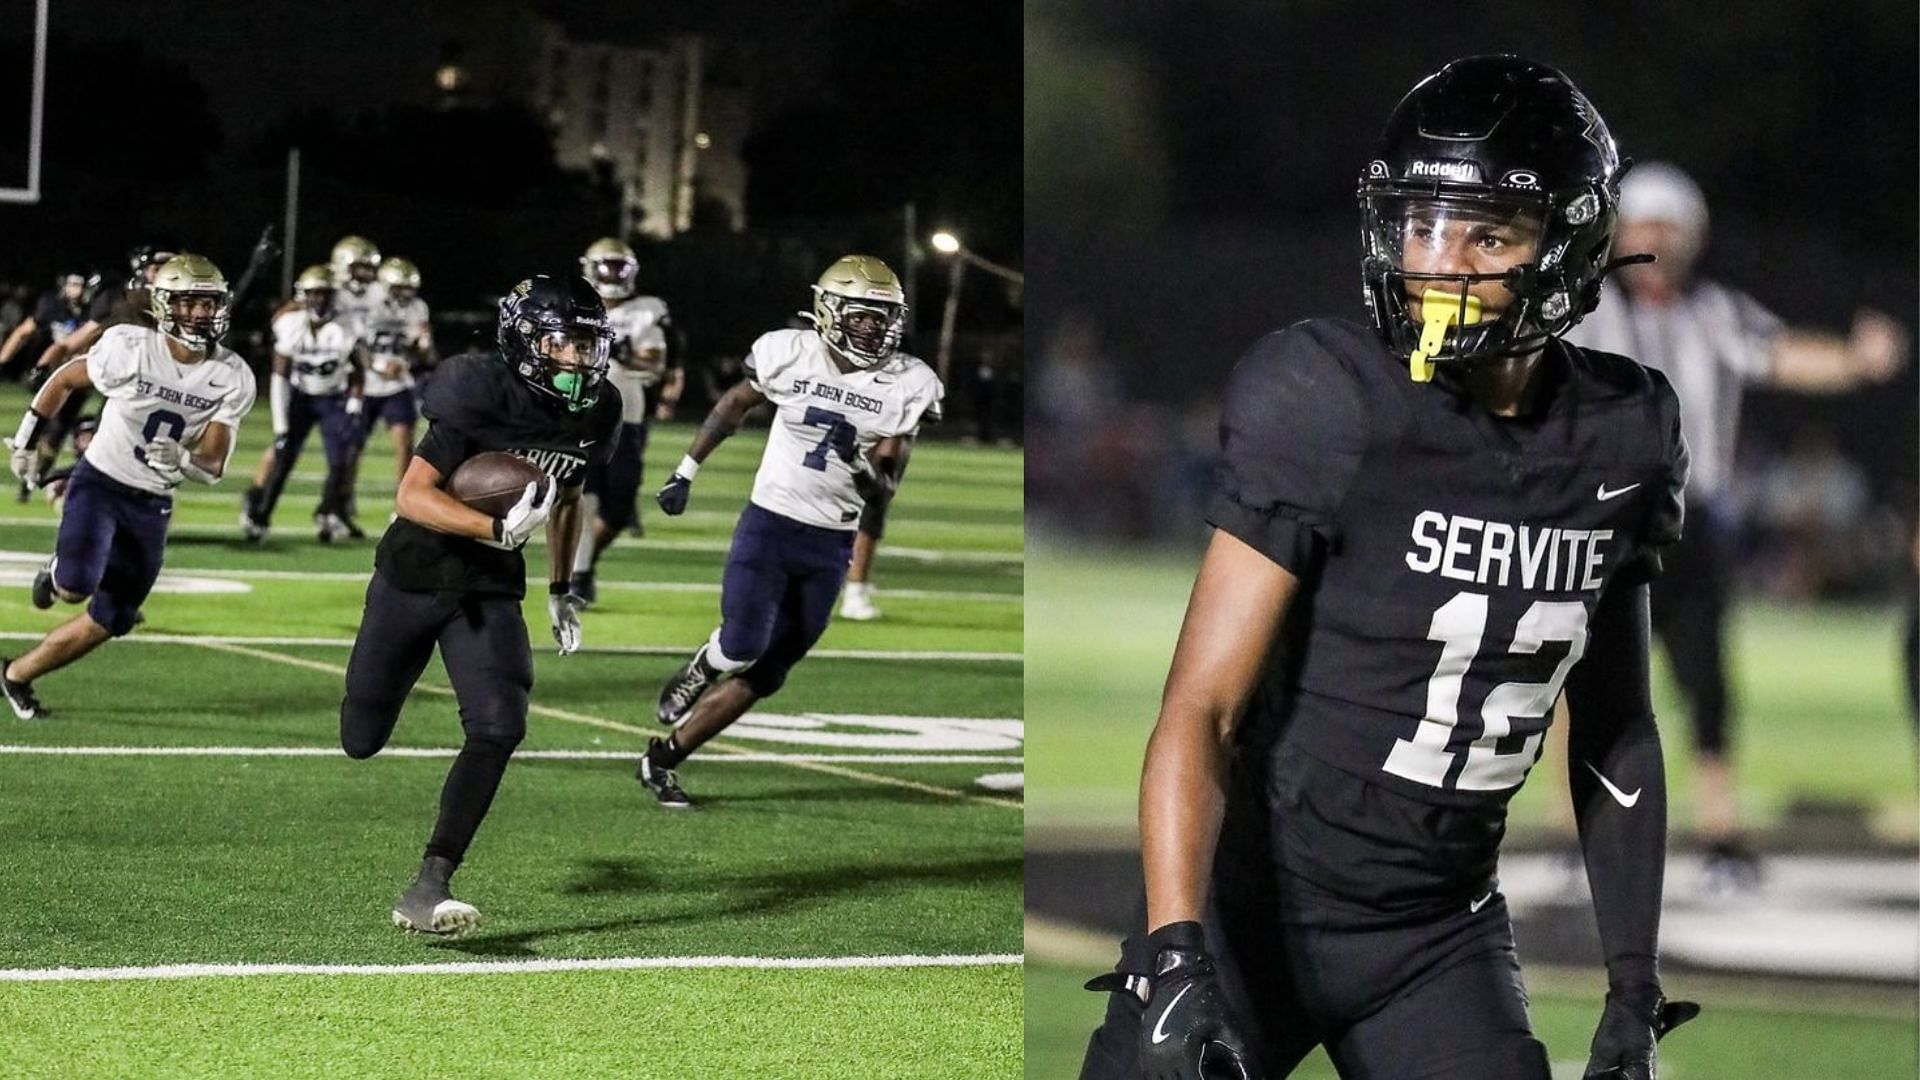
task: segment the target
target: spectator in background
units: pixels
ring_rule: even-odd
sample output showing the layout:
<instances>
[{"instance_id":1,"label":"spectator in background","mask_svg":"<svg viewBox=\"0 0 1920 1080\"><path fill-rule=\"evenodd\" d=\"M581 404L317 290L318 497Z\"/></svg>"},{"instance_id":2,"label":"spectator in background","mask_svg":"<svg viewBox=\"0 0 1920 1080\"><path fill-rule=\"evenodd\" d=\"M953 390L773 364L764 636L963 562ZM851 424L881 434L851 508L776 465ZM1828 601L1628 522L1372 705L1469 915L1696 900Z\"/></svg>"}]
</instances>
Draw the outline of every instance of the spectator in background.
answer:
<instances>
[{"instance_id":1,"label":"spectator in background","mask_svg":"<svg viewBox=\"0 0 1920 1080\"><path fill-rule=\"evenodd\" d=\"M1847 336L1787 324L1747 294L1692 273L1708 239L1708 211L1701 189L1677 167L1657 162L1634 167L1623 181L1615 255L1652 253L1656 262L1625 267L1606 288L1599 306L1567 336L1577 345L1625 355L1667 374L1677 393L1692 459L1684 538L1666 553L1667 572L1652 585L1652 621L1692 715L1695 745L1697 832L1706 848L1709 889L1721 892L1749 891L1759 883L1759 865L1741 830L1729 747L1732 710L1727 685L1723 635L1728 599L1725 508L1743 389L1749 383L1808 393L1834 393L1889 379L1902 369L1909 345L1905 328L1883 313L1862 309Z\"/></svg>"},{"instance_id":2,"label":"spectator in background","mask_svg":"<svg viewBox=\"0 0 1920 1080\"><path fill-rule=\"evenodd\" d=\"M29 363L38 356L45 343L63 341L86 321L89 299L89 283L85 274L71 273L61 277L54 288L41 295L30 316L17 323L0 348L0 370L11 376L20 376L26 369L24 361Z\"/></svg>"}]
</instances>

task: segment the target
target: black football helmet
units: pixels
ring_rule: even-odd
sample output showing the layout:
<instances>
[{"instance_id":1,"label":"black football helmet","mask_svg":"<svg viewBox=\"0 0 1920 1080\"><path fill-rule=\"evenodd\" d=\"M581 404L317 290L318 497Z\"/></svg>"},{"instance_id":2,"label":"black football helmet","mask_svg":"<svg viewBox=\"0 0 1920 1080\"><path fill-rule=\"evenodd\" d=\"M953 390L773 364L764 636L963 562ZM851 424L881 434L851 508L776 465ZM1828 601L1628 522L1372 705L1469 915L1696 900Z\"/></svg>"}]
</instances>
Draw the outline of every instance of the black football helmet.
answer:
<instances>
[{"instance_id":1,"label":"black football helmet","mask_svg":"<svg viewBox=\"0 0 1920 1080\"><path fill-rule=\"evenodd\" d=\"M614 336L601 297L585 279L574 273L535 276L517 284L499 301L498 344L504 358L520 378L537 391L561 400L571 412L591 407L608 372L610 347ZM571 346L571 361L564 355Z\"/></svg>"},{"instance_id":2,"label":"black football helmet","mask_svg":"<svg viewBox=\"0 0 1920 1080\"><path fill-rule=\"evenodd\" d=\"M1357 187L1363 222L1365 300L1375 327L1396 352L1408 357L1416 381L1431 377L1433 363L1525 355L1572 327L1597 305L1615 229L1622 161L1608 127L1588 99L1559 70L1511 55L1457 59L1422 81L1400 101L1386 125L1379 155L1367 165ZM1407 232L1445 215L1519 226L1515 233L1533 245L1522 263L1498 273L1416 273L1403 264ZM1467 296L1474 282L1502 281L1514 299L1496 319L1478 322L1479 299ZM1408 305L1409 285L1430 297L1428 326L1415 322Z\"/></svg>"}]
</instances>

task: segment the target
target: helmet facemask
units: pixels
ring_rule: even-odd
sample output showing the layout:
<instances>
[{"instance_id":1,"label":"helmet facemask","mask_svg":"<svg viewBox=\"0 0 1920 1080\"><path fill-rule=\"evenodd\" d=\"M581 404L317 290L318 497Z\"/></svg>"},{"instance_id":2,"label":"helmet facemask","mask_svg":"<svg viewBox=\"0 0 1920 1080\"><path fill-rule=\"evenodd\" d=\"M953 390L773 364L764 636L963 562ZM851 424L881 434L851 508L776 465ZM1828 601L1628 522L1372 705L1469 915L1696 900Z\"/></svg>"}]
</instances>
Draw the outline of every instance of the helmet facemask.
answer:
<instances>
[{"instance_id":1,"label":"helmet facemask","mask_svg":"<svg viewBox=\"0 0 1920 1080\"><path fill-rule=\"evenodd\" d=\"M866 369L882 366L896 353L904 333L906 308L904 304L889 301L848 297L816 286L814 320L821 337L832 350L856 368Z\"/></svg>"},{"instance_id":2,"label":"helmet facemask","mask_svg":"<svg viewBox=\"0 0 1920 1080\"><path fill-rule=\"evenodd\" d=\"M152 304L157 326L164 333L197 351L207 352L226 334L230 323L230 297L225 289L195 289L177 290L155 287L152 293Z\"/></svg>"},{"instance_id":3,"label":"helmet facemask","mask_svg":"<svg viewBox=\"0 0 1920 1080\"><path fill-rule=\"evenodd\" d=\"M580 411L592 405L609 369L609 357L613 334L608 327L574 323L569 325L544 327L528 335L532 355L523 363L535 367L530 379L536 386L560 398L570 411Z\"/></svg>"},{"instance_id":4,"label":"helmet facemask","mask_svg":"<svg viewBox=\"0 0 1920 1080\"><path fill-rule=\"evenodd\" d=\"M634 294L638 270L638 260L624 256L583 259L585 275L597 294L605 300L625 300Z\"/></svg>"},{"instance_id":5,"label":"helmet facemask","mask_svg":"<svg viewBox=\"0 0 1920 1080\"><path fill-rule=\"evenodd\" d=\"M1595 305L1610 246L1613 223L1611 200L1586 191L1569 198L1499 191L1421 190L1385 181L1361 185L1365 255L1363 268L1368 306L1396 352L1408 357L1413 379L1426 382L1435 363L1471 362L1530 354L1567 330Z\"/></svg>"}]
</instances>

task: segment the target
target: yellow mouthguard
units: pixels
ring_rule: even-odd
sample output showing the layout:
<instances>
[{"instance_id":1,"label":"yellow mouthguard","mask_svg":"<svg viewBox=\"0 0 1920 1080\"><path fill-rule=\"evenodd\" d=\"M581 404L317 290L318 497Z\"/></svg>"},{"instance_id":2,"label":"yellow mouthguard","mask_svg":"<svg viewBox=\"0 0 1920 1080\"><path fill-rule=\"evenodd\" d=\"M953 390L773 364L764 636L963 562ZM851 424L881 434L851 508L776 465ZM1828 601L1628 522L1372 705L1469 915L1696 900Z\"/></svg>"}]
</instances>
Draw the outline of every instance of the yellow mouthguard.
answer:
<instances>
[{"instance_id":1,"label":"yellow mouthguard","mask_svg":"<svg viewBox=\"0 0 1920 1080\"><path fill-rule=\"evenodd\" d=\"M1422 294L1423 321L1419 345L1409 356L1410 377L1416 382L1430 382L1433 376L1434 364L1430 358L1441 349L1447 329L1454 325L1470 325L1479 323L1483 304L1478 297L1466 294L1464 313L1461 308L1461 293L1427 289Z\"/></svg>"}]
</instances>

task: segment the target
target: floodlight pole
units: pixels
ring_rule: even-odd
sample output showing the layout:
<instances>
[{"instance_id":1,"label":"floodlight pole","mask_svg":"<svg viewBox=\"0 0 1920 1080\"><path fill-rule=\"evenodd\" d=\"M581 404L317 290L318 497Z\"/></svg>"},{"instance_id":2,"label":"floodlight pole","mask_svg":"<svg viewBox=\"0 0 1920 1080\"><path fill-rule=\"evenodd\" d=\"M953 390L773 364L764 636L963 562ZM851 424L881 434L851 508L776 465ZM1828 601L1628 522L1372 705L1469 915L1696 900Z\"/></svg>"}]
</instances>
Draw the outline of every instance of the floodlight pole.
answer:
<instances>
[{"instance_id":1,"label":"floodlight pole","mask_svg":"<svg viewBox=\"0 0 1920 1080\"><path fill-rule=\"evenodd\" d=\"M290 296L292 291L297 233L300 163L300 150L296 145L288 150L284 227L284 243L282 257L280 297Z\"/></svg>"},{"instance_id":2,"label":"floodlight pole","mask_svg":"<svg viewBox=\"0 0 1920 1080\"><path fill-rule=\"evenodd\" d=\"M936 365L937 374L944 385L948 383L952 347L962 282L967 262L957 254L950 256L950 265L947 296L944 309Z\"/></svg>"}]
</instances>

